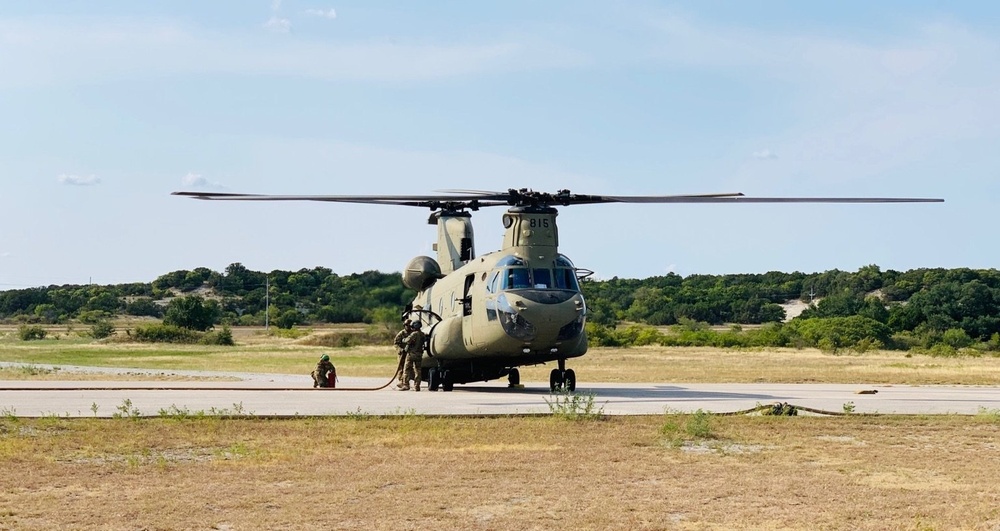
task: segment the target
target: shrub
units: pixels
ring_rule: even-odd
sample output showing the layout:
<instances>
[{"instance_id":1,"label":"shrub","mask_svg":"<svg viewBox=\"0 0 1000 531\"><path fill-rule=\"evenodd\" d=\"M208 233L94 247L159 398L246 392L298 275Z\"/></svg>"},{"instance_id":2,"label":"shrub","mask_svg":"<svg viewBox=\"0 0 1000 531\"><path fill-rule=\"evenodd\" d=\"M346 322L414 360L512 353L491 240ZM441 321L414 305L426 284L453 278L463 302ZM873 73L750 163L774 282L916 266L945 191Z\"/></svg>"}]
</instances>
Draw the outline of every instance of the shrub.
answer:
<instances>
[{"instance_id":1,"label":"shrub","mask_svg":"<svg viewBox=\"0 0 1000 531\"><path fill-rule=\"evenodd\" d=\"M30 326L26 325L21 325L18 330L18 336L22 341L41 340L45 338L47 334L46 330L40 326L34 325Z\"/></svg>"},{"instance_id":2,"label":"shrub","mask_svg":"<svg viewBox=\"0 0 1000 531\"><path fill-rule=\"evenodd\" d=\"M298 324L302 324L302 315L297 310L289 309L280 314L280 315L275 321L276 326L283 329L289 329Z\"/></svg>"},{"instance_id":3,"label":"shrub","mask_svg":"<svg viewBox=\"0 0 1000 531\"><path fill-rule=\"evenodd\" d=\"M173 325L165 324L138 325L131 335L136 341L152 343L160 342L171 343L197 343L199 339L199 334L192 330Z\"/></svg>"},{"instance_id":4,"label":"shrub","mask_svg":"<svg viewBox=\"0 0 1000 531\"><path fill-rule=\"evenodd\" d=\"M585 326L585 330L588 340L588 342L596 346L605 346L610 347L619 346L613 336L613 329L605 325L594 322L587 322Z\"/></svg>"},{"instance_id":5,"label":"shrub","mask_svg":"<svg viewBox=\"0 0 1000 531\"><path fill-rule=\"evenodd\" d=\"M216 300L206 300L199 296L188 296L172 299L169 303L164 316L164 324L187 328L202 331L212 328L221 316L221 310Z\"/></svg>"},{"instance_id":6,"label":"shrub","mask_svg":"<svg viewBox=\"0 0 1000 531\"><path fill-rule=\"evenodd\" d=\"M890 343L891 330L885 325L869 317L856 316L802 319L796 319L786 325L792 332L797 334L809 344L825 351L836 351L841 348L854 348L861 340L877 341L883 345Z\"/></svg>"},{"instance_id":7,"label":"shrub","mask_svg":"<svg viewBox=\"0 0 1000 531\"><path fill-rule=\"evenodd\" d=\"M79 313L78 318L82 323L93 325L103 321L107 321L111 316L108 312L101 310L89 310L87 311L83 311Z\"/></svg>"},{"instance_id":8,"label":"shrub","mask_svg":"<svg viewBox=\"0 0 1000 531\"><path fill-rule=\"evenodd\" d=\"M209 332L204 335L201 340L201 343L205 344L214 345L233 346L235 344L231 330L228 326L223 326L221 330L216 332Z\"/></svg>"},{"instance_id":9,"label":"shrub","mask_svg":"<svg viewBox=\"0 0 1000 531\"><path fill-rule=\"evenodd\" d=\"M966 333L962 328L953 328L945 331L942 335L941 342L956 349L961 349L969 346L974 342Z\"/></svg>"},{"instance_id":10,"label":"shrub","mask_svg":"<svg viewBox=\"0 0 1000 531\"><path fill-rule=\"evenodd\" d=\"M927 351L930 356L937 357L955 357L960 353L953 346L943 343L939 343L934 345Z\"/></svg>"},{"instance_id":11,"label":"shrub","mask_svg":"<svg viewBox=\"0 0 1000 531\"><path fill-rule=\"evenodd\" d=\"M164 307L155 303L151 298L145 297L140 297L125 305L125 313L129 315L138 316L163 317L164 312Z\"/></svg>"},{"instance_id":12,"label":"shrub","mask_svg":"<svg viewBox=\"0 0 1000 531\"><path fill-rule=\"evenodd\" d=\"M106 338L115 333L115 329L111 322L106 320L104 320L93 324L90 330L90 334L93 338L98 339Z\"/></svg>"}]
</instances>

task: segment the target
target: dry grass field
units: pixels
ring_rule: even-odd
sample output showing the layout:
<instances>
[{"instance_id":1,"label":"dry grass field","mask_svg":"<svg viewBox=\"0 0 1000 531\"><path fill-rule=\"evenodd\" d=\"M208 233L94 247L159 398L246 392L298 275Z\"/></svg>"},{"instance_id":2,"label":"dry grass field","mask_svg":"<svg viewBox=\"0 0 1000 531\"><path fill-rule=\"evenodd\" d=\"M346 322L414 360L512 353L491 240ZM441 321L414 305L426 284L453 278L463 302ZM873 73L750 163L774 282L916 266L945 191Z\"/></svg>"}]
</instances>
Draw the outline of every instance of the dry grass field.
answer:
<instances>
[{"instance_id":1,"label":"dry grass field","mask_svg":"<svg viewBox=\"0 0 1000 531\"><path fill-rule=\"evenodd\" d=\"M642 382L711 383L752 382L797 383L944 384L1000 385L1000 358L993 356L934 357L897 351L831 354L812 349L729 350L725 349L661 347L651 346L631 348L594 348L584 356L567 362L576 372L580 382ZM309 375L321 353L329 353L341 376L389 377L396 368L397 359L392 348L371 346L336 348L316 346L318 336L352 329L344 327L318 330L314 335L293 339L264 334L261 329L234 329L236 347L98 342L63 332L62 338L26 342L17 340L11 332L0 332L0 361L35 364L101 366L172 370L228 371L297 374ZM547 381L551 365L521 368L523 381ZM50 378L44 374L0 369L0 379ZM59 378L70 379L79 377L67 371L59 371Z\"/></svg>"},{"instance_id":2,"label":"dry grass field","mask_svg":"<svg viewBox=\"0 0 1000 531\"><path fill-rule=\"evenodd\" d=\"M997 529L1000 525L1000 412L970 417L713 417L698 414L594 419L573 422L557 417L509 418L346 418L279 420L249 419L0 419L0 496L0 530L94 529L948 529Z\"/></svg>"},{"instance_id":3,"label":"dry grass field","mask_svg":"<svg viewBox=\"0 0 1000 531\"><path fill-rule=\"evenodd\" d=\"M705 414L569 419L563 417L485 418L372 417L361 413L345 418L264 419L189 416L105 419L19 419L0 413L0 530L95 529L741 529L1000 529L1000 411L985 411L975 416L716 417ZM813 350L740 351L645 347L629 349L597 349L569 363L586 382L798 382L998 385L1000 381L1000 358L935 358L890 351L836 356ZM330 353L341 375L386 377L395 369L395 354L387 347L324 348L310 345L307 338L280 338L240 330L236 347L147 345L95 342L69 333L57 339L27 342L0 336L0 362L307 374L321 353ZM64 379L90 376L30 367L0 369L0 379ZM549 366L522 369L522 380L546 381Z\"/></svg>"}]
</instances>

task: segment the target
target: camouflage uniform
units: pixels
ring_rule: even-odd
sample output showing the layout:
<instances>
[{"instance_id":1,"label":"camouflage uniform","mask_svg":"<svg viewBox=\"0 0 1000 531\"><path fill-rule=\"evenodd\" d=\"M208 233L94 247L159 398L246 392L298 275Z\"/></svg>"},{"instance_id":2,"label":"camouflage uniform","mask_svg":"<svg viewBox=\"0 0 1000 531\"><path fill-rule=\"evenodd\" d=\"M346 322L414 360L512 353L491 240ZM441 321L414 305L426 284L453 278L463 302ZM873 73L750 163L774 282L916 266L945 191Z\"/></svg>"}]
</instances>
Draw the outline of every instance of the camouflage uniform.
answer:
<instances>
[{"instance_id":1,"label":"camouflage uniform","mask_svg":"<svg viewBox=\"0 0 1000 531\"><path fill-rule=\"evenodd\" d=\"M314 388L319 387L332 387L331 382L328 381L328 376L335 375L335 368L328 358L324 356L325 359L321 359L317 364L316 370L311 373L314 381Z\"/></svg>"},{"instance_id":2,"label":"camouflage uniform","mask_svg":"<svg viewBox=\"0 0 1000 531\"><path fill-rule=\"evenodd\" d=\"M407 337L405 341L405 349L407 354L406 367L404 372L407 383L412 378L415 384L415 391L419 391L421 383L421 365L424 348L424 344L426 335L418 328L412 331Z\"/></svg>"},{"instance_id":3,"label":"camouflage uniform","mask_svg":"<svg viewBox=\"0 0 1000 531\"><path fill-rule=\"evenodd\" d=\"M406 355L405 344L405 340L410 332L409 323L407 323L401 331L394 338L393 343L396 347L399 360L403 360ZM406 371L404 370L400 372L398 380L397 388L402 389L408 389L408 381L406 377Z\"/></svg>"}]
</instances>

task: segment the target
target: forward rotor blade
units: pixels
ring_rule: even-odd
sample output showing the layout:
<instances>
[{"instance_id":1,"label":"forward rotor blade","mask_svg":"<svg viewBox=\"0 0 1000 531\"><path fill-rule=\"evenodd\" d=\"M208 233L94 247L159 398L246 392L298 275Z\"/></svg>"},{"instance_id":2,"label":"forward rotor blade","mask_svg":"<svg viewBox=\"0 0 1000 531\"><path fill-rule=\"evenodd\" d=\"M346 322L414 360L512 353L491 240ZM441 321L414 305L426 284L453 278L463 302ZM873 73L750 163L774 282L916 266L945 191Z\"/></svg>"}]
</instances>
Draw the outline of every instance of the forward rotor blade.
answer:
<instances>
[{"instance_id":1,"label":"forward rotor blade","mask_svg":"<svg viewBox=\"0 0 1000 531\"><path fill-rule=\"evenodd\" d=\"M173 195L203 200L232 201L304 201L399 205L408 206L427 206L432 203L467 203L474 202L481 206L499 206L507 203L492 201L483 201L476 197L453 195L369 195L347 196L307 195L277 195L184 191L171 193Z\"/></svg>"}]
</instances>

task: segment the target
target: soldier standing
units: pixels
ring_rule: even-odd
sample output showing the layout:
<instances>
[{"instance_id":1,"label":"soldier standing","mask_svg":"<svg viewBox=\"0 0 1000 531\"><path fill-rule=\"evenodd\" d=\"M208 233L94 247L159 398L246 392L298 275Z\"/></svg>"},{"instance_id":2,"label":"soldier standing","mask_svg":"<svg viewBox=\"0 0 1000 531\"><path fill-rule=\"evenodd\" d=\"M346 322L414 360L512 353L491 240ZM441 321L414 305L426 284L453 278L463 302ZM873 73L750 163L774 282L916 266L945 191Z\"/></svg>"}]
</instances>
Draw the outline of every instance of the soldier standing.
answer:
<instances>
[{"instance_id":1,"label":"soldier standing","mask_svg":"<svg viewBox=\"0 0 1000 531\"><path fill-rule=\"evenodd\" d=\"M422 359L426 335L420 330L421 324L418 320L411 323L411 331L405 340L405 348L407 355L406 368L405 372L408 384L411 373L415 384L415 391L420 391L422 366Z\"/></svg>"},{"instance_id":2,"label":"soldier standing","mask_svg":"<svg viewBox=\"0 0 1000 531\"><path fill-rule=\"evenodd\" d=\"M408 320L401 331L397 333L393 341L394 346L397 348L398 361L397 366L400 367L405 361L406 354L405 341L411 330L411 324ZM401 370L399 374L397 388L401 390L409 390L408 381L405 370Z\"/></svg>"}]
</instances>

